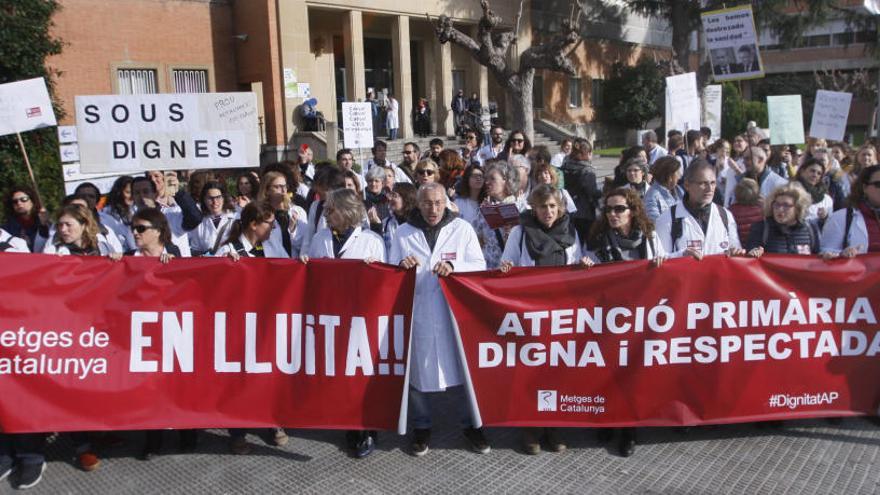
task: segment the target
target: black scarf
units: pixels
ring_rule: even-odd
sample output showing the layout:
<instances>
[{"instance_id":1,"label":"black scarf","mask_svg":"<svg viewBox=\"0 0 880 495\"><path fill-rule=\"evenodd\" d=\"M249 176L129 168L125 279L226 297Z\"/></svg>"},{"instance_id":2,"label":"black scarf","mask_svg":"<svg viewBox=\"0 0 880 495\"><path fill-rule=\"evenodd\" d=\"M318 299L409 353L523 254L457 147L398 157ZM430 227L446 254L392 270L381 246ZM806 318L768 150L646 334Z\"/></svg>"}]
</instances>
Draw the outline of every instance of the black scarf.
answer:
<instances>
[{"instance_id":1,"label":"black scarf","mask_svg":"<svg viewBox=\"0 0 880 495\"><path fill-rule=\"evenodd\" d=\"M368 206L368 210L372 206L378 206L385 203L387 200L384 190L377 193L373 193L368 190L365 190L365 201Z\"/></svg>"},{"instance_id":2,"label":"black scarf","mask_svg":"<svg viewBox=\"0 0 880 495\"><path fill-rule=\"evenodd\" d=\"M413 209L406 221L423 232L430 249L433 252L440 230L456 218L455 214L447 208L442 218L438 224L434 226L430 226L424 219L418 209Z\"/></svg>"},{"instance_id":3,"label":"black scarf","mask_svg":"<svg viewBox=\"0 0 880 495\"><path fill-rule=\"evenodd\" d=\"M812 203L818 203L824 200L825 195L828 193L828 186L821 181L815 186L811 185L800 176L796 179L811 196Z\"/></svg>"},{"instance_id":4,"label":"black scarf","mask_svg":"<svg viewBox=\"0 0 880 495\"><path fill-rule=\"evenodd\" d=\"M86 256L99 256L100 254L97 249L86 249L77 246L73 244L67 244L65 243L60 246L66 247L71 255Z\"/></svg>"},{"instance_id":5,"label":"black scarf","mask_svg":"<svg viewBox=\"0 0 880 495\"><path fill-rule=\"evenodd\" d=\"M568 215L564 215L556 220L549 228L540 223L533 211L525 211L520 216L520 223L523 233L525 246L530 256L534 261L536 266L563 266L567 264L566 249L575 244L575 234Z\"/></svg>"},{"instance_id":6,"label":"black scarf","mask_svg":"<svg viewBox=\"0 0 880 495\"><path fill-rule=\"evenodd\" d=\"M288 255L291 256L292 252L292 242L290 238L289 226L291 219L288 210L277 210L275 213L275 217L280 227L283 247Z\"/></svg>"},{"instance_id":7,"label":"black scarf","mask_svg":"<svg viewBox=\"0 0 880 495\"><path fill-rule=\"evenodd\" d=\"M686 192L682 200L682 202L687 210L698 222L705 236L708 229L708 226L711 213L712 203L699 207L692 207L689 201L689 196Z\"/></svg>"},{"instance_id":8,"label":"black scarf","mask_svg":"<svg viewBox=\"0 0 880 495\"><path fill-rule=\"evenodd\" d=\"M332 236L332 242L333 248L334 258L338 258L341 256L343 247L354 231L354 227L351 227L344 232L338 232L334 230L331 230Z\"/></svg>"}]
</instances>

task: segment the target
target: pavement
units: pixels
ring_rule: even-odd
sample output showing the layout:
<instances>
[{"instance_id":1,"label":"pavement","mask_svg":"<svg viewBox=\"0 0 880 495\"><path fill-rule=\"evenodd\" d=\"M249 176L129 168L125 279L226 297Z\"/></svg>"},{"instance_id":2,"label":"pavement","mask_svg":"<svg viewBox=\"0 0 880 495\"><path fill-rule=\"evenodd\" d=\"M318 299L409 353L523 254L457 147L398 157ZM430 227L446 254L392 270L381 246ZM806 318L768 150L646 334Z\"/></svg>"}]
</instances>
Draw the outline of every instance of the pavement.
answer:
<instances>
[{"instance_id":1,"label":"pavement","mask_svg":"<svg viewBox=\"0 0 880 495\"><path fill-rule=\"evenodd\" d=\"M42 482L28 493L51 494L135 493L139 494L338 493L462 493L731 494L794 493L863 494L880 493L880 428L862 418L848 418L836 425L824 420L789 421L778 427L749 424L691 428L685 433L668 428L639 429L639 444L632 458L618 457L614 442L605 445L597 440L594 429L564 429L569 448L565 453L522 454L518 429L490 428L486 431L493 451L484 455L470 452L454 420L443 414L444 400L439 400L430 450L424 458L410 456L407 438L390 432L380 432L378 450L365 459L353 459L343 449L343 431L289 430L290 442L284 447L271 446L256 434L247 435L253 452L239 457L228 452L228 438L224 430L201 431L197 451L186 454L177 453L177 434L165 432L165 450L151 461L136 460L143 434L125 433L123 446L101 449L102 466L92 473L80 472L73 464L73 449L68 435L51 437L47 453L48 467ZM0 483L0 494L15 493L8 480Z\"/></svg>"}]
</instances>

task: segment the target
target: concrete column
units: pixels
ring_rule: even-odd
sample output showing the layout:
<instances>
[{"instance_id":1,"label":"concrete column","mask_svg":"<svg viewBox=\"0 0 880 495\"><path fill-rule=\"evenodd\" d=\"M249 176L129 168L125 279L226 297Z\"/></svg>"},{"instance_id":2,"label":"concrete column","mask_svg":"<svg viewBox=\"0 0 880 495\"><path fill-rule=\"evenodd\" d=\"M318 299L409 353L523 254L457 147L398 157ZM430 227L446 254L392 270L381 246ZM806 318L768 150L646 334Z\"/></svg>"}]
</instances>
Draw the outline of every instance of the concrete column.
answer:
<instances>
[{"instance_id":1,"label":"concrete column","mask_svg":"<svg viewBox=\"0 0 880 495\"><path fill-rule=\"evenodd\" d=\"M451 110L451 106L453 95L451 44L449 43L442 44L435 40L435 57L434 64L437 81L437 106L434 110L438 117L437 135L451 136L455 134L454 120L454 116Z\"/></svg>"},{"instance_id":2,"label":"concrete column","mask_svg":"<svg viewBox=\"0 0 880 495\"><path fill-rule=\"evenodd\" d=\"M420 59L421 61L422 79L424 86L424 93L422 96L427 99L432 110L431 117L431 129L432 133L437 133L439 119L439 111L440 101L437 94L437 79L435 75L436 67L434 61L435 44L437 43L433 35L429 38L419 42L421 53Z\"/></svg>"},{"instance_id":3,"label":"concrete column","mask_svg":"<svg viewBox=\"0 0 880 495\"><path fill-rule=\"evenodd\" d=\"M406 139L411 138L413 133L411 113L414 105L412 94L412 74L410 48L409 16L399 15L393 20L392 30L393 70L394 74L395 94L399 104L400 137Z\"/></svg>"},{"instance_id":4,"label":"concrete column","mask_svg":"<svg viewBox=\"0 0 880 495\"><path fill-rule=\"evenodd\" d=\"M343 23L343 40L346 59L345 63L346 71L347 101L363 101L366 97L365 72L365 65L363 47L363 26L362 11L349 11Z\"/></svg>"},{"instance_id":5,"label":"concrete column","mask_svg":"<svg viewBox=\"0 0 880 495\"><path fill-rule=\"evenodd\" d=\"M488 71L486 67L472 58L470 71L471 73L471 88L468 93L476 91L482 106L488 105L489 97ZM471 35L473 39L477 39L479 29L476 25L471 28ZM466 96L470 97L470 93Z\"/></svg>"}]
</instances>

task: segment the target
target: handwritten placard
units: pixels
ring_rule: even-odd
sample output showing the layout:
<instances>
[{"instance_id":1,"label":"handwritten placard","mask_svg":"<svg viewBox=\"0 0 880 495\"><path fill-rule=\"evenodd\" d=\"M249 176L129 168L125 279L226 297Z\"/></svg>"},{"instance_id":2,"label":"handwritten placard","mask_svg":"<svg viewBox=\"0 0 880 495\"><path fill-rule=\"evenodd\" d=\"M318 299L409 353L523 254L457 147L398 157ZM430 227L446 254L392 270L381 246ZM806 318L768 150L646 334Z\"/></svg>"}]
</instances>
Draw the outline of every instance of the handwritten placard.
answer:
<instances>
[{"instance_id":1,"label":"handwritten placard","mask_svg":"<svg viewBox=\"0 0 880 495\"><path fill-rule=\"evenodd\" d=\"M852 93L818 90L816 96L809 136L816 138L823 138L829 140L842 141L844 137L852 100Z\"/></svg>"},{"instance_id":2,"label":"handwritten placard","mask_svg":"<svg viewBox=\"0 0 880 495\"><path fill-rule=\"evenodd\" d=\"M771 144L801 144L805 142L801 95L783 95L781 96L767 96Z\"/></svg>"},{"instance_id":3,"label":"handwritten placard","mask_svg":"<svg viewBox=\"0 0 880 495\"><path fill-rule=\"evenodd\" d=\"M676 129L683 132L699 128L701 121L701 108L700 99L697 89L696 74L692 72L666 78L666 130Z\"/></svg>"},{"instance_id":4,"label":"handwritten placard","mask_svg":"<svg viewBox=\"0 0 880 495\"><path fill-rule=\"evenodd\" d=\"M56 119L44 78L35 78L0 85L0 136L24 132L40 128L53 126L57 125Z\"/></svg>"},{"instance_id":5,"label":"handwritten placard","mask_svg":"<svg viewBox=\"0 0 880 495\"><path fill-rule=\"evenodd\" d=\"M368 148L373 147L372 107L370 102L366 102L360 103L354 102L342 102L342 118L344 146L351 149Z\"/></svg>"}]
</instances>

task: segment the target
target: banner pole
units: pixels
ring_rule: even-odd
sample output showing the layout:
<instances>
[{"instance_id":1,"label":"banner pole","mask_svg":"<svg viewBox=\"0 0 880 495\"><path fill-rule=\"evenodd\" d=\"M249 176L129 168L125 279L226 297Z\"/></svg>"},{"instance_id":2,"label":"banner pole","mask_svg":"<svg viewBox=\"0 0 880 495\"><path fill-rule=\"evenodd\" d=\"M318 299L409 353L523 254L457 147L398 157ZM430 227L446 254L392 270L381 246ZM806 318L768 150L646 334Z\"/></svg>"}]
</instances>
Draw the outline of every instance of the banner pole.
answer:
<instances>
[{"instance_id":1,"label":"banner pole","mask_svg":"<svg viewBox=\"0 0 880 495\"><path fill-rule=\"evenodd\" d=\"M42 205L43 204L39 190L31 164L22 138L20 133L17 132L16 134L20 148L24 158L35 193L37 197L38 202Z\"/></svg>"}]
</instances>

